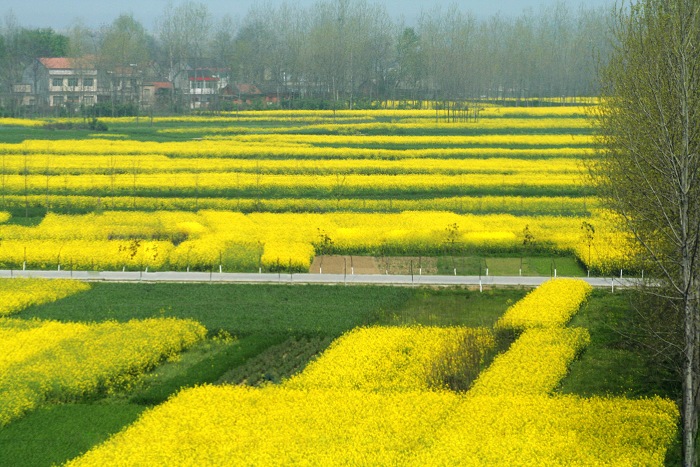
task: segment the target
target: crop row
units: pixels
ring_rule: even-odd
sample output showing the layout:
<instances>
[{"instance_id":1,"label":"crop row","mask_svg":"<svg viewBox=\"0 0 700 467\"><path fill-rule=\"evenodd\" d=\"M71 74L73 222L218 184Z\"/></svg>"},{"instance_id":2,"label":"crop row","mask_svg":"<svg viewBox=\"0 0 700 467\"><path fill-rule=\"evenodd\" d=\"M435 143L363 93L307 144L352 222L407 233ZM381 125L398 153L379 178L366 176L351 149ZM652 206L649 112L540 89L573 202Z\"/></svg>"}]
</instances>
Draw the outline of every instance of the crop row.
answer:
<instances>
[{"instance_id":1,"label":"crop row","mask_svg":"<svg viewBox=\"0 0 700 467\"><path fill-rule=\"evenodd\" d=\"M590 121L582 118L551 118L545 119L525 118L521 119L511 118L485 118L475 121L468 119L446 123L434 115L433 119L427 118L406 118L396 121L362 121L341 119L324 121L316 123L305 121L300 122L292 120L287 121L288 125L280 126L264 126L252 127L249 121L244 120L221 122L216 126L182 126L175 128L165 128L157 130L163 134L209 134L232 135L266 133L282 134L287 133L309 133L331 135L337 135L350 132L359 134L378 135L389 133L415 135L420 133L433 132L445 135L474 135L523 134L536 133L550 135L558 134L587 133L591 131ZM273 120L269 123L284 123L278 120ZM259 124L266 120L252 121Z\"/></svg>"},{"instance_id":2,"label":"crop row","mask_svg":"<svg viewBox=\"0 0 700 467\"><path fill-rule=\"evenodd\" d=\"M406 118L420 118L432 121L436 116L433 103L427 101L422 103L425 108L412 110L390 108L366 110L335 110L253 111L221 112L215 115L152 117L104 117L99 119L108 124L135 124L141 121L151 124L184 123L194 124L201 123L264 122L280 121L285 122L309 122L313 123L341 119L345 121ZM486 119L543 118L551 118L575 119L585 116L588 112L585 107L568 106L548 107L529 107L503 108L479 104L479 115L482 121ZM12 118L1 118L0 125L38 127L53 123L82 123L82 119L72 118L28 119Z\"/></svg>"},{"instance_id":3,"label":"crop row","mask_svg":"<svg viewBox=\"0 0 700 467\"><path fill-rule=\"evenodd\" d=\"M471 215L427 211L375 214L349 213L304 214L240 213L216 211L184 212L159 211L155 212L105 212L101 214L73 215L48 214L37 227L0 224L0 264L12 267L30 266L54 268L59 265L93 269L158 268L209 270L229 261L244 270L271 269L308 270L313 254L444 254L457 255L471 251L501 251L519 253L542 251L573 251L583 263L594 269L607 271L623 264L630 248L627 237L616 231L611 221L602 216L581 218L549 216ZM588 237L584 224L595 225L595 234Z\"/></svg>"},{"instance_id":4,"label":"crop row","mask_svg":"<svg viewBox=\"0 0 700 467\"><path fill-rule=\"evenodd\" d=\"M282 141L269 140L264 142L238 141L230 139L208 139L199 141L171 142L167 143L96 139L74 140L26 140L18 144L0 143L0 154L28 156L28 164L31 155L38 155L40 165L46 165L46 156L61 155L164 155L173 157L224 158L313 159L397 159L424 158L453 158L480 157L539 158L589 156L592 138L576 135L543 137L539 135L489 137L473 137L465 142L461 136L450 147L447 141L428 139L421 142L424 147L405 147L411 140L384 135L375 144L382 145L402 143L400 148L366 147L366 142L356 148L339 140L336 146L315 146L310 143L297 143L286 140L283 135L274 134L275 138ZM360 144L362 137L356 137L354 144Z\"/></svg>"},{"instance_id":5,"label":"crop row","mask_svg":"<svg viewBox=\"0 0 700 467\"><path fill-rule=\"evenodd\" d=\"M378 159L336 159L326 160L322 163L312 159L291 159L171 158L164 155L114 156L94 155L49 155L34 154L26 158L22 155L5 155L0 160L0 167L4 175L36 175L125 174L168 173L231 172L235 178L236 173L275 174L330 174L334 175L361 174L367 175L430 174L530 174L539 173L544 174L581 173L581 158L550 158L545 161L539 159L483 158L448 159L404 159L400 160Z\"/></svg>"},{"instance_id":6,"label":"crop row","mask_svg":"<svg viewBox=\"0 0 700 467\"><path fill-rule=\"evenodd\" d=\"M161 124L186 123L195 134L202 129L209 130L216 127L203 125L217 125L229 127L234 131L241 128L235 125L255 123L302 124L313 129L340 124L347 125L362 125L366 128L376 128L385 125L408 124L414 127L420 126L430 130L445 126L444 116L433 112L421 112L403 111L386 113L376 111L369 114L359 115L345 114L309 116L299 114L273 113L241 113L237 115L200 117L154 117L152 121L148 119L149 124ZM481 111L476 120L472 114L469 119L463 118L448 123L450 128L456 127L465 130L485 131L492 130L506 130L511 131L521 129L555 132L559 130L587 130L591 128L590 121L580 114L559 116L555 115L499 115L494 111ZM103 123L120 125L140 123L134 118L100 118ZM51 119L45 123L80 123L80 119ZM14 124L24 126L24 121L17 119ZM7 125L12 124L13 120L8 120ZM25 126L39 126L29 123Z\"/></svg>"},{"instance_id":7,"label":"crop row","mask_svg":"<svg viewBox=\"0 0 700 467\"><path fill-rule=\"evenodd\" d=\"M42 194L51 193L81 195L120 195L177 196L198 194L203 197L257 197L261 198L304 197L333 198L385 196L391 194L400 197L418 196L433 197L480 195L561 196L584 195L592 191L582 184L580 174L538 173L447 175L426 175L264 175L249 173L164 173L103 175L99 174L54 176L32 175L5 175L2 181L2 194Z\"/></svg>"},{"instance_id":8,"label":"crop row","mask_svg":"<svg viewBox=\"0 0 700 467\"><path fill-rule=\"evenodd\" d=\"M362 109L358 110L341 109L337 110L279 110L244 112L222 112L221 115L253 115L267 117L273 117L281 115L296 116L329 116L346 117L364 115L375 118L411 117L416 118L422 117L430 119L434 118L436 107L439 111L444 108L446 102L437 102L425 100L420 102L421 108L413 109L396 109L397 102L384 102L380 108L366 110ZM486 103L471 104L472 108L479 107L482 116L500 117L507 118L515 116L520 117L579 117L587 114L587 107L581 106L522 107L505 107L497 106ZM597 102L586 102L586 104L594 104Z\"/></svg>"},{"instance_id":9,"label":"crop row","mask_svg":"<svg viewBox=\"0 0 700 467\"><path fill-rule=\"evenodd\" d=\"M0 324L0 427L46 400L66 401L110 390L115 387L125 387L141 374L163 359L175 354L205 337L206 329L194 321L170 319L153 319L123 323L109 322L94 324L66 323L31 321L2 318Z\"/></svg>"},{"instance_id":10,"label":"crop row","mask_svg":"<svg viewBox=\"0 0 700 467\"><path fill-rule=\"evenodd\" d=\"M496 329L522 331L532 328L551 328L564 326L578 310L592 290L591 286L583 281L571 279L557 279L547 281L508 309L495 325Z\"/></svg>"},{"instance_id":11,"label":"crop row","mask_svg":"<svg viewBox=\"0 0 700 467\"><path fill-rule=\"evenodd\" d=\"M477 130L473 127L456 125L451 124L447 127L438 127L426 128L425 123L361 123L359 124L332 124L301 126L297 127L255 128L232 127L228 126L221 127L199 128L200 133L212 135L234 136L221 138L210 137L204 140L208 142L234 141L240 138L239 134L255 136L256 140L261 133L271 135L270 139L280 139L288 134L307 133L311 135L294 137L289 140L303 141L307 139L322 142L321 138L325 136L329 138L321 144L350 145L399 145L405 148L406 145L459 145L463 147L548 148L587 147L593 143L594 137L579 130L550 134L523 129L521 134L513 134L504 129L504 133L481 134L477 131L470 135L464 135L466 129ZM157 130L164 135L172 135L192 133L192 128L181 127ZM425 136L425 132L437 131L441 128L444 134ZM410 130L416 134L403 135ZM372 134L363 135L371 130Z\"/></svg>"},{"instance_id":12,"label":"crop row","mask_svg":"<svg viewBox=\"0 0 700 467\"><path fill-rule=\"evenodd\" d=\"M360 133L316 134L312 132L298 133L283 132L279 133L271 132L252 133L235 135L207 136L205 141L228 141L238 146L243 143L263 145L301 145L316 147L345 147L390 148L408 150L415 148L459 148L468 150L482 146L504 147L510 149L514 146L529 146L576 147L593 142L592 136L575 132L565 135L534 131L524 134L450 134L431 133L430 128L423 134L395 134L388 130L386 134L367 135ZM542 122L546 127L547 121Z\"/></svg>"},{"instance_id":13,"label":"crop row","mask_svg":"<svg viewBox=\"0 0 700 467\"><path fill-rule=\"evenodd\" d=\"M460 196L441 198L414 198L403 199L392 196L381 198L261 198L257 196L229 198L213 197L202 197L197 193L190 194L190 197L122 196L100 194L89 196L46 193L34 195L0 195L0 207L17 212L29 208L39 212L84 213L107 210L156 211L160 210L177 211L217 210L221 211L287 213L355 212L362 213L397 213L405 211L449 211L460 214L490 214L495 213L532 216L577 216L586 217L598 209L597 198L554 196L550 197L500 196Z\"/></svg>"}]
</instances>

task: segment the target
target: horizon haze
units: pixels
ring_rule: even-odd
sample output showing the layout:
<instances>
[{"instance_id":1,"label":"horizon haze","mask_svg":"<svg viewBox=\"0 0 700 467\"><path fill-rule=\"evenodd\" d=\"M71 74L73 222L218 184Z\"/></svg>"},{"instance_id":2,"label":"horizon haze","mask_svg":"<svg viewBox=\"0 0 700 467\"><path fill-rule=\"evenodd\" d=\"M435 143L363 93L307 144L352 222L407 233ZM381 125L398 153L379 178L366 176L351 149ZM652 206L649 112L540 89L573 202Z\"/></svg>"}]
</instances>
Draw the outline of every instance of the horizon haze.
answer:
<instances>
[{"instance_id":1,"label":"horizon haze","mask_svg":"<svg viewBox=\"0 0 700 467\"><path fill-rule=\"evenodd\" d=\"M89 27L94 28L109 24L121 14L130 13L149 31L154 31L156 18L162 13L169 1L165 0L148 1L124 0L117 2L102 0L73 0L69 2L57 2L53 0L33 0L30 8L7 8L0 11L5 16L12 12L21 26L33 28L51 28L59 32L64 31L79 20ZM462 11L470 11L481 19L499 14L505 16L517 16L529 9L536 11L553 7L558 3L564 3L572 12L583 6L587 8L612 7L616 0L591 0L586 2L579 0L509 0L503 1L469 0L456 2L452 0L437 0L429 2L407 2L399 0L371 0L367 3L384 5L389 16L395 20L402 19L408 24L416 24L423 10L427 12L438 8L445 9L455 6ZM228 14L236 21L242 20L251 8L261 4L257 0L237 0L234 4L228 0L209 0L200 2L207 6L215 21L219 17ZM303 7L313 6L318 0L300 0L296 2L287 2ZM279 5L285 2L269 0L261 5ZM176 5L184 2L170 2Z\"/></svg>"}]
</instances>

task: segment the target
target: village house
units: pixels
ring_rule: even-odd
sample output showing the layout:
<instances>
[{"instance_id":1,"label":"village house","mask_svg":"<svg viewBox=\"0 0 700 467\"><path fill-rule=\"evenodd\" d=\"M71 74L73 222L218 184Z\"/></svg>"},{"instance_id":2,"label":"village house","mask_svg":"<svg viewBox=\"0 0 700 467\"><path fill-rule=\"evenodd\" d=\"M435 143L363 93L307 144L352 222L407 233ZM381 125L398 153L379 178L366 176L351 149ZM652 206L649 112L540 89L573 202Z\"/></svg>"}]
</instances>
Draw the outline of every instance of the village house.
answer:
<instances>
[{"instance_id":1,"label":"village house","mask_svg":"<svg viewBox=\"0 0 700 467\"><path fill-rule=\"evenodd\" d=\"M223 100L230 100L233 96L224 94L231 89L228 76L229 70L225 68L208 67L188 68L171 82L159 79L150 67L133 64L105 69L98 67L93 57L78 58L59 57L55 58L38 58L24 70L21 82L13 86L14 99L25 107L30 107L40 112L58 109L73 111L98 104L114 108L116 104L134 105L141 111L157 108L174 98L184 100L185 105L191 109L216 109ZM243 91L236 89L236 97L250 102L252 97L261 92L251 85L252 91L244 85Z\"/></svg>"},{"instance_id":2,"label":"village house","mask_svg":"<svg viewBox=\"0 0 700 467\"><path fill-rule=\"evenodd\" d=\"M187 71L187 84L183 89L185 96L189 101L191 109L206 109L210 108L218 102L222 90L229 83L226 74L227 70L215 68L195 68Z\"/></svg>"},{"instance_id":3,"label":"village house","mask_svg":"<svg viewBox=\"0 0 700 467\"><path fill-rule=\"evenodd\" d=\"M173 84L166 81L154 81L150 82L145 82L142 87L141 102L142 107L148 109L156 106L160 103L169 99L173 92Z\"/></svg>"},{"instance_id":4,"label":"village house","mask_svg":"<svg viewBox=\"0 0 700 467\"><path fill-rule=\"evenodd\" d=\"M225 100L237 105L250 105L264 97L264 95L257 86L252 84L240 83L227 85L222 91Z\"/></svg>"},{"instance_id":5,"label":"village house","mask_svg":"<svg viewBox=\"0 0 700 467\"><path fill-rule=\"evenodd\" d=\"M38 58L24 70L21 83L15 85L13 89L23 105L39 108L69 107L76 108L82 105L92 105L97 102L98 94L98 73L91 58L76 58L58 57L56 58Z\"/></svg>"}]
</instances>

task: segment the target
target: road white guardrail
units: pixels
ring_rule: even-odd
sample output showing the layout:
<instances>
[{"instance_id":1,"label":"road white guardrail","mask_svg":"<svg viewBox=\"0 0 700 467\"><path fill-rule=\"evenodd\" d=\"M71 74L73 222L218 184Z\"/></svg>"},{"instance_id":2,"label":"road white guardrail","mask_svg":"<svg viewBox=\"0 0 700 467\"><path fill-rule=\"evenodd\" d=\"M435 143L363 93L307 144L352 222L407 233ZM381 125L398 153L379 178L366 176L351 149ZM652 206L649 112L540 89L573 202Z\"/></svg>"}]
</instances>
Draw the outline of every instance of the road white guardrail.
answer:
<instances>
[{"instance_id":1,"label":"road white guardrail","mask_svg":"<svg viewBox=\"0 0 700 467\"><path fill-rule=\"evenodd\" d=\"M249 283L323 284L348 284L410 286L478 286L482 287L495 286L537 286L551 278L544 276L475 276L429 275L348 274L268 273L172 272L118 271L84 271L14 270L0 270L0 278L16 278L23 277L57 279L71 279L87 281L126 282L176 282ZM608 287L612 289L619 287L632 287L640 284L642 279L634 278L604 277L584 277L580 278L595 287Z\"/></svg>"}]
</instances>

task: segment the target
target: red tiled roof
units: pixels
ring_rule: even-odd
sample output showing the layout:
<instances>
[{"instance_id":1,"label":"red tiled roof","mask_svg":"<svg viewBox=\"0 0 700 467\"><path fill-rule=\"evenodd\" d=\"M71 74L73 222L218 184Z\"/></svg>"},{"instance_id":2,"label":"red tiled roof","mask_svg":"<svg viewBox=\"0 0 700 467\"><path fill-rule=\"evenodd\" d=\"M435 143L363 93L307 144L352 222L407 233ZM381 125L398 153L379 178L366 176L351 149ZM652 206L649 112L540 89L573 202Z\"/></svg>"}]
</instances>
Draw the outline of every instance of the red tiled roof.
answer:
<instances>
[{"instance_id":1,"label":"red tiled roof","mask_svg":"<svg viewBox=\"0 0 700 467\"><path fill-rule=\"evenodd\" d=\"M236 87L239 92L243 94L262 94L261 92L255 85L242 83L243 84L236 84Z\"/></svg>"},{"instance_id":2,"label":"red tiled roof","mask_svg":"<svg viewBox=\"0 0 700 467\"><path fill-rule=\"evenodd\" d=\"M51 58L39 58L39 61L48 69L72 69L78 66L83 67L83 68L88 67L92 68L93 64L91 59L86 58L81 60L77 60L69 57L55 57Z\"/></svg>"}]
</instances>

